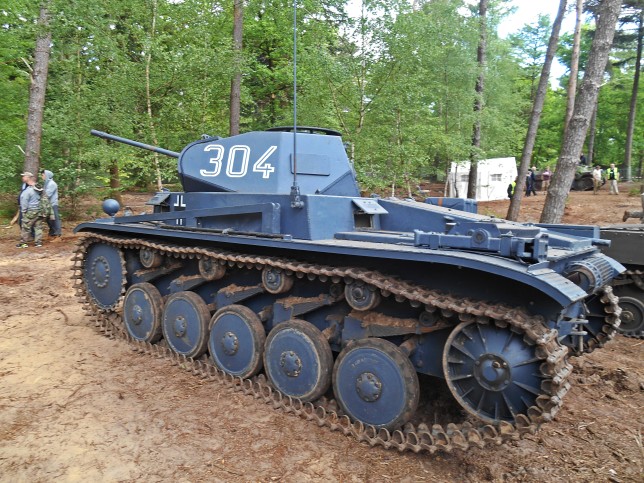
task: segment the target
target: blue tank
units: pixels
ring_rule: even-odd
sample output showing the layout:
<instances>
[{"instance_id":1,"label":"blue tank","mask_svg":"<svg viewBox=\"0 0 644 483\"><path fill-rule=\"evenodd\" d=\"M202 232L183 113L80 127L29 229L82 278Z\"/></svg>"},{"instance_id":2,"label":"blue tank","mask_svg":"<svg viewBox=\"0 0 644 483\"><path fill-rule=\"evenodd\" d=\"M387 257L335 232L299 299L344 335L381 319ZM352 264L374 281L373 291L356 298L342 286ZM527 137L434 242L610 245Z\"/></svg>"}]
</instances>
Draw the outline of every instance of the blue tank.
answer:
<instances>
[{"instance_id":1,"label":"blue tank","mask_svg":"<svg viewBox=\"0 0 644 483\"><path fill-rule=\"evenodd\" d=\"M510 427L525 432L556 415L568 390L569 356L591 351L613 337L621 311L609 285L625 268L604 254L598 231L577 236L426 203L362 196L339 132L326 129L297 127L247 133L227 138L206 137L190 144L178 153L94 131L96 135L177 157L182 192L159 191L148 201L152 214L120 216L114 203L107 203L108 217L81 224L75 230L85 234L77 253L80 293L97 315L120 323L130 339L152 346L163 346L181 357L209 364L239 381L262 380L281 397L322 408L359 426L407 435L430 426L437 418L466 439ZM427 431L433 439L442 431Z\"/></svg>"}]
</instances>

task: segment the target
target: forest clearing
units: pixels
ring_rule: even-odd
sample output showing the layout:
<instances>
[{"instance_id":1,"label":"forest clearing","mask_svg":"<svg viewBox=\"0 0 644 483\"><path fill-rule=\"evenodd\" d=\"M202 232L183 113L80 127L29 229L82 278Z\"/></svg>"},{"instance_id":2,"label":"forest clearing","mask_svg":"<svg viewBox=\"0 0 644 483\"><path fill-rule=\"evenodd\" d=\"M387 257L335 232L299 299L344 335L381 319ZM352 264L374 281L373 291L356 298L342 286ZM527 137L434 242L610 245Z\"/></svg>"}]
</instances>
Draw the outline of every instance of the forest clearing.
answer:
<instances>
[{"instance_id":1,"label":"forest clearing","mask_svg":"<svg viewBox=\"0 0 644 483\"><path fill-rule=\"evenodd\" d=\"M641 482L644 478L644 331L644 260L640 256L642 231L614 229L615 256L589 227L619 224L626 211L643 211L644 109L637 109L644 34L644 3L640 0L553 0L508 34L502 25L529 2L512 0L389 0L382 2L336 0L211 2L202 0L8 1L0 31L0 223L0 292L0 481L216 481ZM478 215L412 201L443 196L447 176L472 203L480 187L512 199L478 202ZM30 240L31 225L44 217L50 222L50 234ZM24 227L13 226L17 192ZM498 159L498 171L484 170L485 162Z\"/></svg>"}]
</instances>

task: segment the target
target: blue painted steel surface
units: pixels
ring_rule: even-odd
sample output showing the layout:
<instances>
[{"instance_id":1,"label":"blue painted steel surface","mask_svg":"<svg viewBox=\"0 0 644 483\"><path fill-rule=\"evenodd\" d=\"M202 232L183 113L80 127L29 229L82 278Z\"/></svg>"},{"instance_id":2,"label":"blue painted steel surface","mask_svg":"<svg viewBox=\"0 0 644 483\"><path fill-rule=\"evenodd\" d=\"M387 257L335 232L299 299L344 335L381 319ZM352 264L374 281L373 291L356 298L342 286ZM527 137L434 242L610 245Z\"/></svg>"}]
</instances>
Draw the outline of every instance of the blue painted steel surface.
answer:
<instances>
[{"instance_id":1,"label":"blue painted steel surface","mask_svg":"<svg viewBox=\"0 0 644 483\"><path fill-rule=\"evenodd\" d=\"M586 225L574 225L552 224L538 224L537 226L545 228L552 232L558 232L568 236L574 236L581 237L586 239L601 240L600 233L600 229L598 226Z\"/></svg>"},{"instance_id":2,"label":"blue painted steel surface","mask_svg":"<svg viewBox=\"0 0 644 483\"><path fill-rule=\"evenodd\" d=\"M472 213L478 213L478 205L476 200L472 199L455 198L437 197L429 197L425 199L425 203L429 204L462 211Z\"/></svg>"},{"instance_id":3,"label":"blue painted steel surface","mask_svg":"<svg viewBox=\"0 0 644 483\"><path fill-rule=\"evenodd\" d=\"M262 356L265 339L264 329L261 322L251 310L243 306L233 306L220 309L213 317L208 342L209 353L216 365L227 373L238 377L247 378L257 373L262 366Z\"/></svg>"},{"instance_id":4,"label":"blue painted steel surface","mask_svg":"<svg viewBox=\"0 0 644 483\"><path fill-rule=\"evenodd\" d=\"M289 193L292 181L293 167L292 158L293 132L247 132L234 137L214 140L208 139L192 143L184 148L179 159L178 169L185 192L209 191L256 193ZM332 195L359 196L359 190L340 137L336 136L298 133L298 183L301 194L319 193Z\"/></svg>"},{"instance_id":5,"label":"blue painted steel surface","mask_svg":"<svg viewBox=\"0 0 644 483\"><path fill-rule=\"evenodd\" d=\"M96 229L173 239L179 243L212 243L235 246L264 247L295 255L322 253L354 257L396 259L443 264L490 273L536 288L561 305L568 305L582 299L587 294L567 279L570 263L596 252L598 240L550 233L544 228L513 223L447 208L420 203L391 200L359 198L354 175L338 136L298 134L303 157L314 161L303 162L298 178L303 208L293 208L289 186L291 182L290 149L293 133L283 132L247 133L227 139L206 139L189 145L181 152L179 170L187 193L166 193L155 201L153 215L116 217L111 221L80 225L77 230ZM613 276L624 268L608 260ZM141 225L150 222L158 223L158 228ZM401 273L405 279L411 274Z\"/></svg>"},{"instance_id":6,"label":"blue painted steel surface","mask_svg":"<svg viewBox=\"0 0 644 483\"><path fill-rule=\"evenodd\" d=\"M119 211L120 207L119 203L115 200L111 199L107 199L103 201L102 206L103 211L109 215L109 216L113 216Z\"/></svg>"},{"instance_id":7,"label":"blue painted steel surface","mask_svg":"<svg viewBox=\"0 0 644 483\"><path fill-rule=\"evenodd\" d=\"M293 133L280 130L247 133L229 138L207 138L192 143L176 154L183 192L160 191L148 203L154 212L145 215L115 216L118 205L107 203L108 218L79 225L74 231L104 234L141 241L142 246L168 245L158 267L142 268L139 251L155 248L134 248L127 242L122 251L106 244L90 245L83 265L87 290L99 307L113 309L126 287L149 281L166 300L162 321L163 334L171 349L180 354L196 358L207 350L216 365L234 376L248 377L260 370L263 350L264 371L276 388L287 395L313 401L329 388L333 363L332 349L339 353L334 372L334 391L339 403L353 419L391 429L408 422L419 400L418 372L445 378L456 400L469 412L486 421L511 420L516 413L525 414L542 390L544 357L535 352L536 343L513 317L528 317L539 330L557 329L554 343L584 344L606 325L605 301L599 300L604 286L625 268L598 250L605 242L593 231L522 224L476 214L476 204L426 203L360 196L353 168L336 133L311 129L298 134L297 179L293 178ZM124 314L134 338L145 338L153 324L153 310L143 293L135 293L125 301ZM440 297L442 291L459 302L460 313L409 295L416 291ZM209 278L199 263L218 263L220 253L231 254L221 275ZM283 287L276 275L264 271L272 264L290 280ZM368 270L371 278L367 282L352 274ZM289 264L305 267L293 278ZM587 337L580 335L581 326L589 328ZM391 292L391 285L406 293ZM335 269L348 275L334 276Z\"/></svg>"},{"instance_id":8,"label":"blue painted steel surface","mask_svg":"<svg viewBox=\"0 0 644 483\"><path fill-rule=\"evenodd\" d=\"M263 247L279 251L287 256L298 256L303 252L310 254L315 253L328 255L330 262L332 256L339 255L372 259L408 260L423 264L444 264L459 268L467 268L488 273L536 288L560 304L565 305L584 298L587 294L562 274L568 264L578 258L584 258L598 252L588 241L585 247L576 251L552 250L553 254L549 262L531 264L518 260L469 251L415 247L410 242L403 244L403 236L400 243L356 242L333 238L315 241L274 238L231 233L224 234L199 231L178 231L169 226L163 229L141 224L83 223L77 227L75 231L103 231L107 229L113 233L117 233L155 237L161 236L167 240L181 244L213 244L238 248L245 247ZM622 266L606 256L607 261L613 268L614 273L622 271ZM414 275L410 273L401 275L406 278Z\"/></svg>"},{"instance_id":9,"label":"blue painted steel surface","mask_svg":"<svg viewBox=\"0 0 644 483\"><path fill-rule=\"evenodd\" d=\"M120 250L112 246L97 244L89 248L84 269L84 278L88 292L100 307L105 308L110 307L117 303L122 293L123 280L124 276L122 272L122 254Z\"/></svg>"},{"instance_id":10,"label":"blue painted steel surface","mask_svg":"<svg viewBox=\"0 0 644 483\"><path fill-rule=\"evenodd\" d=\"M294 323L285 322L278 325L271 331L267 339L264 356L264 365L270 381L284 394L307 401L315 400L325 392L330 383L332 358L330 349L327 343L319 334L319 330L307 322L298 321Z\"/></svg>"},{"instance_id":11,"label":"blue painted steel surface","mask_svg":"<svg viewBox=\"0 0 644 483\"><path fill-rule=\"evenodd\" d=\"M95 130L91 130L90 134L103 138L125 143L126 144L143 149L164 154L171 157L178 157L179 153L161 148L143 143L127 139L117 136L112 135L104 132Z\"/></svg>"},{"instance_id":12,"label":"blue painted steel surface","mask_svg":"<svg viewBox=\"0 0 644 483\"><path fill-rule=\"evenodd\" d=\"M202 299L192 292L179 292L169 297L164 310L162 324L164 338L174 351L187 357L198 357L205 352L207 340L207 327L210 317L209 312Z\"/></svg>"},{"instance_id":13,"label":"blue painted steel surface","mask_svg":"<svg viewBox=\"0 0 644 483\"><path fill-rule=\"evenodd\" d=\"M397 427L396 423L406 412L413 411L418 402L418 383L415 372L408 359L400 354L401 359L397 359L394 353L400 351L395 345L380 339L363 339L345 349L339 357L334 370L334 391L340 405L353 418L378 427Z\"/></svg>"},{"instance_id":14,"label":"blue painted steel surface","mask_svg":"<svg viewBox=\"0 0 644 483\"><path fill-rule=\"evenodd\" d=\"M126 329L130 335L136 340L152 343L158 341L161 335L161 320L163 309L163 300L159 292L155 286L147 283L133 285L126 294L123 305L123 318Z\"/></svg>"}]
</instances>

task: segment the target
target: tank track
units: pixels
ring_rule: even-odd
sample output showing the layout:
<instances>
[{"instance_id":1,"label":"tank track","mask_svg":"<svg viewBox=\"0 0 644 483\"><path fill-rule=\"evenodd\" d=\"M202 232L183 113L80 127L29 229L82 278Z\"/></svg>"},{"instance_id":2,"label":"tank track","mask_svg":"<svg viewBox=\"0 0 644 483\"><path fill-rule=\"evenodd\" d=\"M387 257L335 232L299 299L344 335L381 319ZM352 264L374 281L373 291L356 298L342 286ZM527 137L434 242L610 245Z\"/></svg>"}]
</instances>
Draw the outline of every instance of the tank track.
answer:
<instances>
[{"instance_id":1,"label":"tank track","mask_svg":"<svg viewBox=\"0 0 644 483\"><path fill-rule=\"evenodd\" d=\"M552 420L561 407L563 398L570 388L568 378L572 372L572 365L567 361L568 348L559 344L557 330L547 328L541 316L531 315L521 308L493 304L443 294L363 268L342 268L299 262L282 258L257 256L202 248L174 246L141 239L128 239L92 233L79 240L73 260L74 281L77 293L91 317L96 328L107 337L125 339L135 351L167 359L199 377L214 381L225 387L259 399L277 409L290 413L373 446L405 451L437 453L485 447L523 438L527 434L534 434L542 423ZM439 311L445 317L456 317L461 321L475 321L482 324L493 323L500 327L510 327L514 332L521 333L527 344L536 345L536 356L543 361L540 366L543 392L525 414L517 415L514 424L507 422L496 424L449 423L445 425L407 424L398 430L390 431L352 421L345 415L338 414L336 401L321 398L310 404L282 394L270 386L263 375L244 380L225 374L204 358L196 361L177 354L161 344L151 344L134 340L126 331L120 314L125 288L125 262L121 262L124 280L120 298L112 307L99 308L86 290L83 278L85 252L90 245L101 242L123 249L152 248L167 257L174 257L179 259L209 257L232 266L260 269L270 266L291 272L298 278L344 281L359 280L377 287L383 296L393 296L399 302L407 301L414 306L424 305L429 312ZM601 298L606 307L608 327L619 323L619 308L609 286ZM612 336L607 332L605 340Z\"/></svg>"},{"instance_id":2,"label":"tank track","mask_svg":"<svg viewBox=\"0 0 644 483\"><path fill-rule=\"evenodd\" d=\"M628 270L624 272L624 275L626 275L632 279L634 284L639 288L644 291L644 271L640 270Z\"/></svg>"}]
</instances>

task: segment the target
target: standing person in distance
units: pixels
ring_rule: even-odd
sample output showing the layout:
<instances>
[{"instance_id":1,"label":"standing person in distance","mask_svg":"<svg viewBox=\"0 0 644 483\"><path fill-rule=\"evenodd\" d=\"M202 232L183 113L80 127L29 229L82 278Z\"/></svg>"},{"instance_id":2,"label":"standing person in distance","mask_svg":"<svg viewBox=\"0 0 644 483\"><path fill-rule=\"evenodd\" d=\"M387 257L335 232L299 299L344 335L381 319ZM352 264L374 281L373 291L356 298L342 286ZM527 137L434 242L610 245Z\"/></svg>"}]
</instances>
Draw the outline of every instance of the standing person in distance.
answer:
<instances>
[{"instance_id":1,"label":"standing person in distance","mask_svg":"<svg viewBox=\"0 0 644 483\"><path fill-rule=\"evenodd\" d=\"M43 194L47 196L52 207L55 219L46 218L49 229L49 236L57 238L61 236L62 232L58 206L58 188L57 184L53 179L53 172L44 169L40 171L43 182Z\"/></svg>"},{"instance_id":2,"label":"standing person in distance","mask_svg":"<svg viewBox=\"0 0 644 483\"><path fill-rule=\"evenodd\" d=\"M545 169L542 173L542 191L546 193L549 187L550 181L552 174L548 166L547 165Z\"/></svg>"},{"instance_id":3,"label":"standing person in distance","mask_svg":"<svg viewBox=\"0 0 644 483\"><path fill-rule=\"evenodd\" d=\"M532 167L526 177L526 196L530 196L530 194L532 194L536 196L537 193L535 188L536 180L534 172L537 169L534 167Z\"/></svg>"},{"instance_id":4,"label":"standing person in distance","mask_svg":"<svg viewBox=\"0 0 644 483\"><path fill-rule=\"evenodd\" d=\"M40 206L40 198L43 190L39 193L36 187L36 177L30 172L24 172L21 175L26 182L26 188L20 193L21 229L21 237L20 242L15 246L18 248L27 248L30 237L33 229L34 238L36 247L42 247L42 220Z\"/></svg>"},{"instance_id":5,"label":"standing person in distance","mask_svg":"<svg viewBox=\"0 0 644 483\"><path fill-rule=\"evenodd\" d=\"M609 183L610 190L610 194L618 195L619 193L617 183L619 179L619 172L614 163L611 163L609 168L606 171L606 177Z\"/></svg>"},{"instance_id":6,"label":"standing person in distance","mask_svg":"<svg viewBox=\"0 0 644 483\"><path fill-rule=\"evenodd\" d=\"M22 193L28 186L27 182L29 177L25 174L31 174L30 172L26 172L21 174L21 188L17 198L18 206L17 212L10 222L10 226L13 226L17 222L19 227L23 226L22 225L22 215L20 207L20 197Z\"/></svg>"},{"instance_id":7,"label":"standing person in distance","mask_svg":"<svg viewBox=\"0 0 644 483\"><path fill-rule=\"evenodd\" d=\"M518 175L508 186L507 190L508 198L512 199L514 195L517 182L518 182Z\"/></svg>"},{"instance_id":8,"label":"standing person in distance","mask_svg":"<svg viewBox=\"0 0 644 483\"><path fill-rule=\"evenodd\" d=\"M599 190L602 185L602 173L601 169L599 165L596 165L592 173L593 181L593 191L595 195L597 194Z\"/></svg>"}]
</instances>

